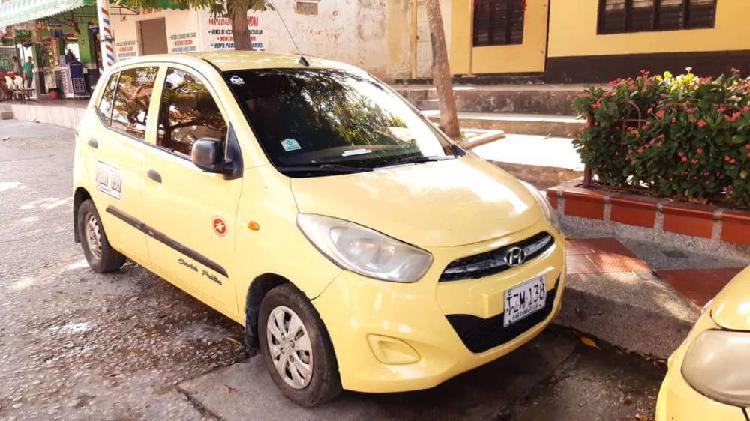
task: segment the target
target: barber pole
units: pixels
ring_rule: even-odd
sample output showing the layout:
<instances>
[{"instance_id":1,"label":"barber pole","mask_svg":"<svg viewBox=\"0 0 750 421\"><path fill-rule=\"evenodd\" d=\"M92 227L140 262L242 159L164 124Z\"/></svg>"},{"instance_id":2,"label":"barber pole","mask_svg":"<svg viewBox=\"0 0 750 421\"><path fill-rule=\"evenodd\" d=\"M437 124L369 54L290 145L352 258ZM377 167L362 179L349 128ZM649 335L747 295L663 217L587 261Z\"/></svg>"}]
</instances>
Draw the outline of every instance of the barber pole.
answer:
<instances>
[{"instance_id":1,"label":"barber pole","mask_svg":"<svg viewBox=\"0 0 750 421\"><path fill-rule=\"evenodd\" d=\"M113 65L115 60L114 47L114 39L112 30L109 0L97 0L97 9L100 32L102 62L103 70L107 69Z\"/></svg>"}]
</instances>

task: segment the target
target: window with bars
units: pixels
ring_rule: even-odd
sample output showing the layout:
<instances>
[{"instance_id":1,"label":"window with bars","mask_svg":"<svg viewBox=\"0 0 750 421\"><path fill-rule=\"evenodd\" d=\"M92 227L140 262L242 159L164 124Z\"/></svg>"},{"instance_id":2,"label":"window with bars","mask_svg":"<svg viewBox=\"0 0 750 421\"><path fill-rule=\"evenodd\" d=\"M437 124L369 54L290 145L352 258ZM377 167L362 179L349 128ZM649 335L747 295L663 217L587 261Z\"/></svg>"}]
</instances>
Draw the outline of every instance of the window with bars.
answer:
<instances>
[{"instance_id":1,"label":"window with bars","mask_svg":"<svg viewBox=\"0 0 750 421\"><path fill-rule=\"evenodd\" d=\"M473 46L487 46L523 44L523 31L526 0L474 0L473 31Z\"/></svg>"},{"instance_id":2,"label":"window with bars","mask_svg":"<svg viewBox=\"0 0 750 421\"><path fill-rule=\"evenodd\" d=\"M671 30L702 28L711 28L715 26L715 16L717 0L600 0L598 33L603 34L648 31Z\"/></svg>"}]
</instances>

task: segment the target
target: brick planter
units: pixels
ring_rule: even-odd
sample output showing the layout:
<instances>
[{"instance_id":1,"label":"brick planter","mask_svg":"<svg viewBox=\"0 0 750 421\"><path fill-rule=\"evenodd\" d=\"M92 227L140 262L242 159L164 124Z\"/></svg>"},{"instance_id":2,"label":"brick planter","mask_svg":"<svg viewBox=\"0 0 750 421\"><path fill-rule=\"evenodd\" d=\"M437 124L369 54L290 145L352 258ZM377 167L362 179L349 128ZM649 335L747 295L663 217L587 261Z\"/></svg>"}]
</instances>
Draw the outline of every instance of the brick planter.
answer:
<instances>
[{"instance_id":1,"label":"brick planter","mask_svg":"<svg viewBox=\"0 0 750 421\"><path fill-rule=\"evenodd\" d=\"M570 188L565 190L564 196L566 205L565 208L565 214L569 216L574 216L592 219L603 219L605 208L605 196L594 191L574 188Z\"/></svg>"},{"instance_id":2,"label":"brick planter","mask_svg":"<svg viewBox=\"0 0 750 421\"><path fill-rule=\"evenodd\" d=\"M722 224L721 239L726 242L750 246L750 212L725 211L722 215Z\"/></svg>"},{"instance_id":3,"label":"brick planter","mask_svg":"<svg viewBox=\"0 0 750 421\"><path fill-rule=\"evenodd\" d=\"M696 237L711 238L715 218L715 214L718 217L716 208L707 206L695 206L687 204L677 203L670 203L664 205L662 209L664 216L664 230L670 232Z\"/></svg>"},{"instance_id":4,"label":"brick planter","mask_svg":"<svg viewBox=\"0 0 750 421\"><path fill-rule=\"evenodd\" d=\"M605 192L597 190L574 187L557 186L547 190L547 195L560 216L582 218L596 222L603 226L614 223L654 231L656 239L668 234L676 234L711 241L713 245L717 242L733 246L739 246L743 249L750 245L750 212L724 209L712 206L705 206L648 197ZM750 255L750 248L746 254Z\"/></svg>"},{"instance_id":5,"label":"brick planter","mask_svg":"<svg viewBox=\"0 0 750 421\"><path fill-rule=\"evenodd\" d=\"M618 195L610 197L611 210L610 215L610 219L615 222L649 228L653 228L656 222L657 208L659 201L651 198L635 196Z\"/></svg>"}]
</instances>

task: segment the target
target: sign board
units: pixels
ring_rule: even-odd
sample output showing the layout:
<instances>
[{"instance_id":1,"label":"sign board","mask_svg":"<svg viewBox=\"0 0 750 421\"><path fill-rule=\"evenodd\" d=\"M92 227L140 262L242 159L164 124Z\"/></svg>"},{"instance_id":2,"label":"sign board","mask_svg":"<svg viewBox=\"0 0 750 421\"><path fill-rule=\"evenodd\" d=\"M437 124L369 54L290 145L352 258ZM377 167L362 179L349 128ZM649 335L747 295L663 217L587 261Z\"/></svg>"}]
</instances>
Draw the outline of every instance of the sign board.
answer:
<instances>
[{"instance_id":1,"label":"sign board","mask_svg":"<svg viewBox=\"0 0 750 421\"><path fill-rule=\"evenodd\" d=\"M207 29L208 50L230 50L234 49L234 38L232 32L232 24L231 19L224 17L213 17L209 15ZM261 18L257 15L248 15L248 27L250 35L251 48L256 51L265 51L264 30L259 26Z\"/></svg>"}]
</instances>

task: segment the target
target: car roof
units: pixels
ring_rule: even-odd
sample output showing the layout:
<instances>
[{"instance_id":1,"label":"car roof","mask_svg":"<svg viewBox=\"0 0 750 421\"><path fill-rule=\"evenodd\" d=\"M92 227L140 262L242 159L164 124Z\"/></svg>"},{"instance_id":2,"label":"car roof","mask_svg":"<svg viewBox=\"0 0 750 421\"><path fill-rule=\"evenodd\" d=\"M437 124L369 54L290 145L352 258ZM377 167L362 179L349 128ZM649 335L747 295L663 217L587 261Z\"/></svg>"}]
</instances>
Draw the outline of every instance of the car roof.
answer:
<instances>
[{"instance_id":1,"label":"car roof","mask_svg":"<svg viewBox=\"0 0 750 421\"><path fill-rule=\"evenodd\" d=\"M356 71L355 67L338 62L304 55L305 61L301 60L302 55L296 54L275 53L256 51L217 51L215 52L197 52L173 54L139 56L122 62L122 65L130 65L142 62L167 62L188 63L192 61L200 61L207 62L221 71L231 71L253 69L286 68L303 68L307 67L320 68L329 68ZM306 60L309 66L303 65Z\"/></svg>"}]
</instances>

